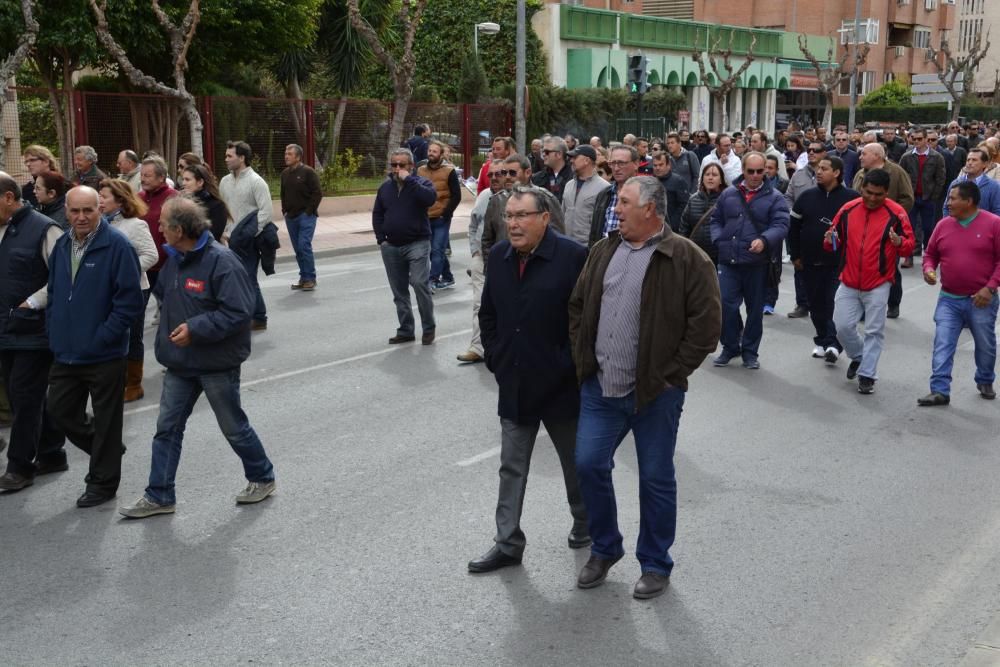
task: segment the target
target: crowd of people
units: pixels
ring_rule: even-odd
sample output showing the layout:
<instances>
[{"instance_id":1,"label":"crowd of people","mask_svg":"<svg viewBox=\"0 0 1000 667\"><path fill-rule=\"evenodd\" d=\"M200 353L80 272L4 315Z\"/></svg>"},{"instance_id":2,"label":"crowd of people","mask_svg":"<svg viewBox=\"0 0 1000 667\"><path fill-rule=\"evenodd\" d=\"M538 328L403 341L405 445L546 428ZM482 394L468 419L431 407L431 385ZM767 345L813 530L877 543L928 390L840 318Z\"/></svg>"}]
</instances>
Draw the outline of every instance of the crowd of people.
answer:
<instances>
[{"instance_id":1,"label":"crowd of people","mask_svg":"<svg viewBox=\"0 0 1000 667\"><path fill-rule=\"evenodd\" d=\"M631 431L639 463L640 523L636 554L641 570L633 595L642 600L661 595L670 581L677 504L673 454L689 376L714 352L711 364L757 370L765 317L774 316L785 259L794 269L795 304L788 317L810 317L815 331L809 353L831 365L847 357L847 376L865 396L875 391L886 319L899 316L903 274L920 255L924 282L940 286L929 394L918 399L919 406L948 405L957 342L963 327L973 332L978 395L993 400L1000 255L1000 135L995 124L869 131L782 130L775 138L754 127L736 133L672 132L660 140L625 135L619 143L545 134L518 155L511 137L497 137L472 187L478 191L468 227L474 332L460 364L484 363L498 383L501 434L500 475L494 543L467 568L479 574L521 563L526 543L520 520L532 448L543 424L559 454L572 522L567 546L592 550L576 581L581 589L599 586L624 552L611 476L616 448ZM236 140L227 146L221 182L196 154L181 155L174 181L162 157L121 150L115 179L99 171L93 147L76 148L73 175L63 176L51 151L36 145L24 150L27 184L0 172L0 364L12 415L11 440L0 490L18 491L31 486L36 476L67 470L66 439L91 456L80 507L94 507L115 498L121 475L123 404L143 397L143 331L149 295L155 298L155 358L165 369L147 489L119 513L137 519L176 511L175 479L185 424L200 394L206 393L224 436L242 461L247 483L236 502L258 503L275 492L274 468L240 404L240 367L250 354L251 332L267 329L267 311L258 282L258 271L272 272L277 238L268 184L253 170L251 146ZM435 343L434 293L456 286L450 259L450 222L462 197L462 181L445 145L420 124L411 139L390 154L388 175L375 196L371 221L398 316L391 346L417 340L410 290L416 295L423 345ZM294 143L286 148L280 206L299 268L298 292L318 288L311 242L322 197L318 178Z\"/></svg>"},{"instance_id":2,"label":"crowd of people","mask_svg":"<svg viewBox=\"0 0 1000 667\"><path fill-rule=\"evenodd\" d=\"M856 131L790 128L773 137L755 127L736 133L672 132L662 139L626 136L605 146L599 136L581 144L572 136L545 135L531 142L528 154L516 154L510 137L496 137L474 187L478 190L469 225L474 334L459 363L484 362L498 382L501 431L500 477L494 546L468 564L469 572L482 573L521 563L527 540L519 524L532 449L542 424L549 433L562 465L572 523L567 542L571 548L591 547L591 558L578 575L579 588L597 587L624 553L611 480L615 450L630 430L635 438L639 468L640 524L636 553L642 571L633 593L640 600L661 594L669 580L677 510L673 454L687 377L713 352L712 365L723 368L738 358L746 370L758 370L764 318L775 313L784 262L794 267L795 304L788 317L810 317L815 331L809 354L832 365L847 356L847 376L864 396L875 392L886 319L900 316L903 272L921 255L924 282L942 285L934 318L936 327L929 393L916 400L919 406L948 405L956 344L963 327L971 330L975 346L975 386L981 398L994 399L997 293L1000 282L1000 203L995 195L1000 175L1000 136L996 124L934 128L915 127ZM437 273L442 264L428 258L446 254L447 228L458 199L436 170L447 169L447 147L430 138L430 128L420 125L406 146L392 152L390 176L379 190L373 220L400 320L390 345L416 340L408 286L416 291L425 345L434 342L433 290L453 285L454 276Z\"/></svg>"}]
</instances>

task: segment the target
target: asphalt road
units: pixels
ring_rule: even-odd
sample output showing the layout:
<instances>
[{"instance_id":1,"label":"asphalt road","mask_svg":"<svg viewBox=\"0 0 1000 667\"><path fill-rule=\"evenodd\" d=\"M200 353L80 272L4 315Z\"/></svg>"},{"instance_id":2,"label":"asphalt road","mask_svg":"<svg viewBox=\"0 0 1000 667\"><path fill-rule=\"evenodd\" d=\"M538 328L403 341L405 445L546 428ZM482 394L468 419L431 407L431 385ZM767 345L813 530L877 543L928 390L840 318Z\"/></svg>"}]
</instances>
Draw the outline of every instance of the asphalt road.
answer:
<instances>
[{"instance_id":1,"label":"asphalt road","mask_svg":"<svg viewBox=\"0 0 1000 667\"><path fill-rule=\"evenodd\" d=\"M575 588L575 576L588 554L565 547L571 522L554 451L545 439L536 448L523 521L529 543L522 566L483 576L467 575L465 564L492 544L499 439L495 383L483 366L458 367L454 356L467 348L471 315L465 242L454 243L459 288L437 294L438 340L433 346L386 346L396 319L379 257L374 253L323 259L316 293L292 293L293 264L263 282L271 319L243 370L243 403L276 466L278 494L259 506L237 507L232 497L244 486L239 461L228 448L204 399L188 424L175 515L124 522L113 505L82 511L73 505L83 488L86 460L71 447L69 472L42 478L30 490L0 497L0 663L7 665L111 665L334 664L357 665L953 665L960 660L1000 607L1000 507L996 472L1000 467L997 406L975 393L971 345L964 335L950 408L920 409L914 400L927 391L935 291L906 271L902 318L890 322L876 395L861 397L844 377L845 362L832 369L811 358L811 324L788 318L788 283L776 317L767 319L759 372L706 366L692 377L678 443L679 521L674 574L668 594L647 603L630 598L639 570L631 553L612 570L605 586L587 592ZM144 488L161 378L150 351L146 368L146 400L128 405L122 502L133 500ZM619 452L616 474L621 522L630 551L638 528L635 451L627 441Z\"/></svg>"}]
</instances>

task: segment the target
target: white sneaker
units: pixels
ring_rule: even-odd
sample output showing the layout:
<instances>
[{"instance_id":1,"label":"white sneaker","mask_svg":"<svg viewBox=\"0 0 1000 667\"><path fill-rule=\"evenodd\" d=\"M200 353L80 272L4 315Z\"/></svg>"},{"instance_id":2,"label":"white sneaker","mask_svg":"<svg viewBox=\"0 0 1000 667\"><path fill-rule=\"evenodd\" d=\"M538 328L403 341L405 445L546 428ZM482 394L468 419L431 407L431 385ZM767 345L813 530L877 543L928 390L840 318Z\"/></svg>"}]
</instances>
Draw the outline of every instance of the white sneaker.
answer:
<instances>
[{"instance_id":1,"label":"white sneaker","mask_svg":"<svg viewBox=\"0 0 1000 667\"><path fill-rule=\"evenodd\" d=\"M826 348L824 355L825 362L829 364L835 364L839 358L840 352L836 348L831 346Z\"/></svg>"},{"instance_id":2,"label":"white sneaker","mask_svg":"<svg viewBox=\"0 0 1000 667\"><path fill-rule=\"evenodd\" d=\"M823 358L825 353L824 347L818 345L813 348L812 354L812 358Z\"/></svg>"}]
</instances>

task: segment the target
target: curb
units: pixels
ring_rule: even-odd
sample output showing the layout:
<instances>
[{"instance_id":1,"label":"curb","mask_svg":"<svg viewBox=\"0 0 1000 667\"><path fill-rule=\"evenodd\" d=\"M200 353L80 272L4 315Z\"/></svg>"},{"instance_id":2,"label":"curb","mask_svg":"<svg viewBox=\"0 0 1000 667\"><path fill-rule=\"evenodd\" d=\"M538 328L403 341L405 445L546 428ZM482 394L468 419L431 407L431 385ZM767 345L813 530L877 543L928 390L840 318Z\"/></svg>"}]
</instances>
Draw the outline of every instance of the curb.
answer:
<instances>
[{"instance_id":1,"label":"curb","mask_svg":"<svg viewBox=\"0 0 1000 667\"><path fill-rule=\"evenodd\" d=\"M983 632L969 651L959 663L959 667L995 667L1000 666L1000 615L997 615Z\"/></svg>"},{"instance_id":2,"label":"curb","mask_svg":"<svg viewBox=\"0 0 1000 667\"><path fill-rule=\"evenodd\" d=\"M314 258L319 259L350 255L373 251L376 248L372 248L370 244L350 246L335 248L328 248L314 251ZM285 255L277 257L275 261L276 265L282 265L295 262L295 255ZM451 233L450 238L452 240L468 238L468 231Z\"/></svg>"}]
</instances>

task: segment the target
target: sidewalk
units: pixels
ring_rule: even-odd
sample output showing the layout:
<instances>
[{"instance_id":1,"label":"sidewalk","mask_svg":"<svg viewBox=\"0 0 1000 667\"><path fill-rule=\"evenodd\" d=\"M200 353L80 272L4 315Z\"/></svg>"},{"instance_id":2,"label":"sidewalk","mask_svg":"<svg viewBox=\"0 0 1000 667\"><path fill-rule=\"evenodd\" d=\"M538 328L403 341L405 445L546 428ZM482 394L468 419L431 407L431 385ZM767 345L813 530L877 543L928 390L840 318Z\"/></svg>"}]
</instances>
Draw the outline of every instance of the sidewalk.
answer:
<instances>
[{"instance_id":1,"label":"sidewalk","mask_svg":"<svg viewBox=\"0 0 1000 667\"><path fill-rule=\"evenodd\" d=\"M325 215L321 212L314 235L313 244L314 254L319 257L362 252L376 249L376 245L370 211L332 215ZM451 226L451 238L462 238L467 236L471 209L474 202L467 196L455 211ZM294 255L279 207L273 219L278 227L281 246L277 254L277 261L294 261Z\"/></svg>"}]
</instances>

